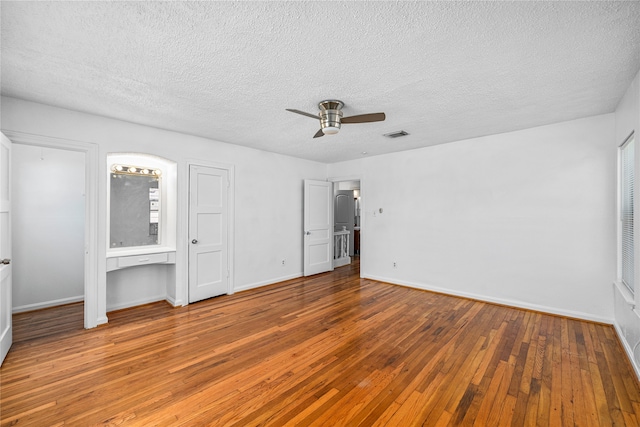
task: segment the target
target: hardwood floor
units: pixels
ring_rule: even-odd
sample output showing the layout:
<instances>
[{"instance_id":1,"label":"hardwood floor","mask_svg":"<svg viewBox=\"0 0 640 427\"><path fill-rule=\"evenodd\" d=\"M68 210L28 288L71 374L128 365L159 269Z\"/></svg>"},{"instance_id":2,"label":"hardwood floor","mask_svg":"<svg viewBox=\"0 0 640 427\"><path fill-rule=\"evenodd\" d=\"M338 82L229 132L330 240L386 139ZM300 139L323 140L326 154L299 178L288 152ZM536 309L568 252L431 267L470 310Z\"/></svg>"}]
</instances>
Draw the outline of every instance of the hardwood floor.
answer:
<instances>
[{"instance_id":1,"label":"hardwood floor","mask_svg":"<svg viewBox=\"0 0 640 427\"><path fill-rule=\"evenodd\" d=\"M193 426L225 425L240 426L271 425L358 426L465 425L488 426L513 425L585 426L640 425L640 386L611 327L359 279L350 265L330 273L216 298L178 309L161 302L109 314L110 324L91 330L82 330L82 305L73 305L14 316L14 345L1 369L1 425L50 426L62 425Z\"/></svg>"}]
</instances>

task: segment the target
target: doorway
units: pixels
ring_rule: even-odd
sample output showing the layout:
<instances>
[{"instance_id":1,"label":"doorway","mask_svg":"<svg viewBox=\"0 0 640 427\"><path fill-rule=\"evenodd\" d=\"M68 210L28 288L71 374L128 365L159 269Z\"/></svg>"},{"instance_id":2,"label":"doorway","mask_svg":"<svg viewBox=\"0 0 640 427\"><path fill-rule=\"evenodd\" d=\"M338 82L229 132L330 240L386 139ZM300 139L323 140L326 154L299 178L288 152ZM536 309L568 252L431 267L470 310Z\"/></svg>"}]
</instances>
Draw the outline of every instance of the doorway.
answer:
<instances>
[{"instance_id":1,"label":"doorway","mask_svg":"<svg viewBox=\"0 0 640 427\"><path fill-rule=\"evenodd\" d=\"M84 301L84 256L85 154L81 152L15 143L12 149L12 233L14 262L13 273L13 296L12 311L16 313Z\"/></svg>"},{"instance_id":2,"label":"doorway","mask_svg":"<svg viewBox=\"0 0 640 427\"><path fill-rule=\"evenodd\" d=\"M56 168L72 167L82 168L82 175L75 174L73 178L81 182L80 186L72 185L73 191L70 198L59 192L61 185L56 178L61 171L41 170L36 169L26 178L21 175L12 158L12 188L15 197L16 188L24 185L41 193L45 193L67 218L63 229L67 233L58 233L57 238L62 240L49 240L41 245L40 251L48 255L54 261L52 255L65 250L79 252L80 260L75 259L72 266L60 264L44 268L39 261L33 261L31 251L24 255L24 251L14 247L13 260L12 264L16 266L28 260L29 269L48 271L52 274L60 270L73 269L82 276L80 290L75 289L75 293L56 298L48 295L41 301L22 304L12 304L12 310L27 311L76 301L84 299L84 328L92 328L107 321L104 309L104 302L99 299L97 213L98 200L97 195L98 179L98 150L95 144L80 142L10 131L2 131L12 143L14 154L16 149L36 154L35 162L50 162L49 166ZM34 206L27 208L28 220L45 222L40 230L46 226L53 227L49 220L39 217ZM12 214L13 222L11 228L13 233L12 240L16 243L20 231L15 221L17 216L15 210ZM81 223L81 227L68 228L73 221ZM13 276L15 289L18 272L14 269ZM67 157L67 161L61 163L58 156ZM74 167L68 162L69 158L73 158ZM65 182L71 179L65 175ZM72 239L74 243L69 247Z\"/></svg>"},{"instance_id":3,"label":"doorway","mask_svg":"<svg viewBox=\"0 0 640 427\"><path fill-rule=\"evenodd\" d=\"M334 265L339 266L353 264L351 268L356 267L359 273L361 249L361 229L362 225L361 216L361 207L362 203L361 190L361 183L360 179L343 179L339 180L333 180L334 190L334 232L335 236ZM339 236L344 234L343 239Z\"/></svg>"}]
</instances>

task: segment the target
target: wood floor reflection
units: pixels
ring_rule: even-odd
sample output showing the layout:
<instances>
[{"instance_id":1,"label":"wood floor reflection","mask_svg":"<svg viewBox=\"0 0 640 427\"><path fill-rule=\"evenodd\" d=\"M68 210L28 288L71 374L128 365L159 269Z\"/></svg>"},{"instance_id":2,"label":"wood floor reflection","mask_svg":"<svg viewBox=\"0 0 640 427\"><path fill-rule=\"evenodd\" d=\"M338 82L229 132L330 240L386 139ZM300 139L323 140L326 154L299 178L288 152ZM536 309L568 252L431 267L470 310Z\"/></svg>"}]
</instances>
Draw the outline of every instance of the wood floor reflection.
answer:
<instances>
[{"instance_id":1,"label":"wood floor reflection","mask_svg":"<svg viewBox=\"0 0 640 427\"><path fill-rule=\"evenodd\" d=\"M548 425L552 426L595 425L640 425L640 387L611 326L516 309L360 279L357 263L328 273L207 300L178 309L162 302L110 313L109 324L90 330L82 330L82 304L14 315L14 345L1 369L1 424L43 426L65 425L194 426L315 425L319 426L502 425Z\"/></svg>"}]
</instances>

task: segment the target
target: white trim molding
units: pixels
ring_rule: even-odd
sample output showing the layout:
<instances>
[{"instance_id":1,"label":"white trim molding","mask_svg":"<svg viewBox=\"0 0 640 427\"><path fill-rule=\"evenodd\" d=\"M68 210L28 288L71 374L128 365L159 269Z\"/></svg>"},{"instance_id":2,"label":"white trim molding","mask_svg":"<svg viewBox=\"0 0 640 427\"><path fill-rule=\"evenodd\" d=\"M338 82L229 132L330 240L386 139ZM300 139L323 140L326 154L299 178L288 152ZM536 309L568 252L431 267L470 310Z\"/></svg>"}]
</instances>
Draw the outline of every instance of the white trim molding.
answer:
<instances>
[{"instance_id":1,"label":"white trim molding","mask_svg":"<svg viewBox=\"0 0 640 427\"><path fill-rule=\"evenodd\" d=\"M365 246L367 240L366 229L366 215L364 214L366 211L366 205L365 178L360 174L352 175L337 177L330 177L326 179L334 184L336 183L348 181L359 181L360 183L360 244L360 278L365 278L364 272L365 272L368 265L367 254L368 252Z\"/></svg>"},{"instance_id":2,"label":"white trim molding","mask_svg":"<svg viewBox=\"0 0 640 427\"><path fill-rule=\"evenodd\" d=\"M57 138L2 129L2 131L13 143L59 149L82 152L85 154L85 192L86 196L85 207L85 245L84 276L84 327L88 329L107 322L106 311L106 267L104 242L100 242L99 227L99 175L102 171L102 166L99 160L99 148L97 144L60 138Z\"/></svg>"},{"instance_id":3,"label":"white trim molding","mask_svg":"<svg viewBox=\"0 0 640 427\"><path fill-rule=\"evenodd\" d=\"M137 306L162 301L166 301L166 295L165 294L139 299L138 300L122 302L108 307L108 311L114 311L123 309Z\"/></svg>"},{"instance_id":4,"label":"white trim molding","mask_svg":"<svg viewBox=\"0 0 640 427\"><path fill-rule=\"evenodd\" d=\"M301 272L264 281L256 282L241 286L237 287L234 291L239 292L257 288L274 284L298 278L303 277L303 272Z\"/></svg>"},{"instance_id":5,"label":"white trim molding","mask_svg":"<svg viewBox=\"0 0 640 427\"><path fill-rule=\"evenodd\" d=\"M635 303L634 296L628 288L628 287L621 282L622 281L617 281L617 280L613 282L614 287L616 288L627 304L633 309L635 308Z\"/></svg>"},{"instance_id":6,"label":"white trim molding","mask_svg":"<svg viewBox=\"0 0 640 427\"><path fill-rule=\"evenodd\" d=\"M15 315L15 313L19 313L37 310L52 307L68 304L80 302L84 301L84 297L85 296L81 295L65 298L48 301L20 306L13 307L12 311Z\"/></svg>"},{"instance_id":7,"label":"white trim molding","mask_svg":"<svg viewBox=\"0 0 640 427\"><path fill-rule=\"evenodd\" d=\"M169 296L166 296L165 299L172 307L178 307L183 305L182 302L183 301L177 300Z\"/></svg>"},{"instance_id":8,"label":"white trim molding","mask_svg":"<svg viewBox=\"0 0 640 427\"><path fill-rule=\"evenodd\" d=\"M366 275L366 279L374 280L391 284L397 285L429 291L447 295L459 297L516 308L530 310L553 315L557 315L571 318L596 322L611 325L614 323L613 319L599 316L595 316L588 313L560 309L552 307L529 303L503 298L494 298L483 295L466 292L461 292L426 284L403 281L391 278L382 277L378 276Z\"/></svg>"}]
</instances>

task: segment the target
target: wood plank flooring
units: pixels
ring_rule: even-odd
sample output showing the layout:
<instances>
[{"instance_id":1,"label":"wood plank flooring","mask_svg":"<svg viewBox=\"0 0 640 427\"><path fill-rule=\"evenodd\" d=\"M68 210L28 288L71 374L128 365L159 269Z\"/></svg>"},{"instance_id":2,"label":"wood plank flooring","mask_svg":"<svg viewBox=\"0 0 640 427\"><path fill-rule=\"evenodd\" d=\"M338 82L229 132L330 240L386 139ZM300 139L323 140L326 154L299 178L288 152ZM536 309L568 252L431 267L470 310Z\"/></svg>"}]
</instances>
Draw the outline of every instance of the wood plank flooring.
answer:
<instances>
[{"instance_id":1,"label":"wood plank flooring","mask_svg":"<svg viewBox=\"0 0 640 427\"><path fill-rule=\"evenodd\" d=\"M82 304L14 315L14 345L1 369L1 426L117 425L134 426L255 426L259 425L360 426L588 426L640 426L640 387L612 327L359 279L356 265L343 267L334 272L208 300L178 309L161 302L109 314L110 324L91 330L82 330Z\"/></svg>"}]
</instances>

